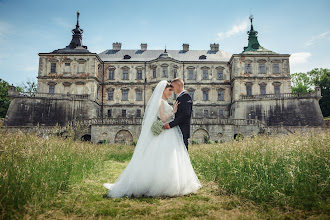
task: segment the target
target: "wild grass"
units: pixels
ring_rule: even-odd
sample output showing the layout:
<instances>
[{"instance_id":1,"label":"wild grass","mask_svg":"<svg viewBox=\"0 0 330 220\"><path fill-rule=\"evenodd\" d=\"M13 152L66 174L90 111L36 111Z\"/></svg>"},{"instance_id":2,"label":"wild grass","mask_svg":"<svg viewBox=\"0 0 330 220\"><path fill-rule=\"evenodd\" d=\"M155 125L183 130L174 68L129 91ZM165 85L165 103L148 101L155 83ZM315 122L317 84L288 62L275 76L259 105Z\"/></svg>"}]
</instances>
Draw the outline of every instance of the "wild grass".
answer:
<instances>
[{"instance_id":1,"label":"wild grass","mask_svg":"<svg viewBox=\"0 0 330 220\"><path fill-rule=\"evenodd\" d=\"M112 160L123 161L132 156L133 147L110 147L106 145L94 145L86 142L74 141L71 139L64 140L57 137L52 137L48 140L44 139L32 134L14 133L0 132L0 148L3 152L0 156L0 219L15 216L19 213L24 211L26 205L31 202L42 204L43 201L51 199L59 191L66 191L69 185L82 181L88 173L95 171L96 167L101 165L103 161L108 160L110 157Z\"/></svg>"},{"instance_id":2,"label":"wild grass","mask_svg":"<svg viewBox=\"0 0 330 220\"><path fill-rule=\"evenodd\" d=\"M204 178L209 181L213 181L217 182L223 194L230 193L253 201L260 204L283 207L289 207L306 210L316 210L329 211L329 200L330 196L329 181L330 171L329 167L330 157L330 136L328 131L324 133L294 134L280 137L260 136L239 142L235 141L229 143L209 145L202 145L190 153L195 170Z\"/></svg>"},{"instance_id":3,"label":"wild grass","mask_svg":"<svg viewBox=\"0 0 330 220\"><path fill-rule=\"evenodd\" d=\"M201 180L203 187L197 194L174 198L137 198L107 199L102 197L106 192L103 183L115 181L127 164L131 157L134 150L134 146L106 145L99 145L55 137L51 137L47 140L33 134L13 133L7 133L0 130L0 150L4 150L0 157L0 219L39 218L43 219L90 218L163 218L167 219L198 218L217 219L221 218L230 219L256 219L329 218L329 200L330 196L329 187L329 154L330 132L303 134L295 134L275 137L263 136L226 143L197 145L192 145L189 149L190 157L195 170Z\"/></svg>"}]
</instances>

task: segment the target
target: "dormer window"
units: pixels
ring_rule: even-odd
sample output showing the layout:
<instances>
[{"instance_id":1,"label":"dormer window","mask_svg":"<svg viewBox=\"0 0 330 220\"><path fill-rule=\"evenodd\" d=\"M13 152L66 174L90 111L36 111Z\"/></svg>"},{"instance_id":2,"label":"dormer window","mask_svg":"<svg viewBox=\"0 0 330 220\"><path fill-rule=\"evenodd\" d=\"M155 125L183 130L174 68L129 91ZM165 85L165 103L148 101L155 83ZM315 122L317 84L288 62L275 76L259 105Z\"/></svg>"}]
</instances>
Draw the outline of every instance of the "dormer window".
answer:
<instances>
[{"instance_id":1,"label":"dormer window","mask_svg":"<svg viewBox=\"0 0 330 220\"><path fill-rule=\"evenodd\" d=\"M201 60L205 60L206 59L206 55L202 55L198 58Z\"/></svg>"},{"instance_id":2,"label":"dormer window","mask_svg":"<svg viewBox=\"0 0 330 220\"><path fill-rule=\"evenodd\" d=\"M124 59L131 59L131 56L130 55L126 55L125 54Z\"/></svg>"}]
</instances>

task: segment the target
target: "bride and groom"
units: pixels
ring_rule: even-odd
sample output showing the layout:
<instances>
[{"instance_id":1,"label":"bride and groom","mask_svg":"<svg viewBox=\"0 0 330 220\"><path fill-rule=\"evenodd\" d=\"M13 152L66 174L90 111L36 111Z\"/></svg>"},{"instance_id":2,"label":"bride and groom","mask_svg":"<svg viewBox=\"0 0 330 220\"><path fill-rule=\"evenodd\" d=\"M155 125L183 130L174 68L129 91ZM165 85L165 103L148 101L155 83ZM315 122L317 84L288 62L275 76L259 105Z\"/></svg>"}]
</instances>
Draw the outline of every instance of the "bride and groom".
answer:
<instances>
[{"instance_id":1,"label":"bride and groom","mask_svg":"<svg viewBox=\"0 0 330 220\"><path fill-rule=\"evenodd\" d=\"M114 184L105 183L104 185L108 190L107 196L112 198L145 196L149 197L168 196L179 196L197 192L201 185L192 167L188 153L188 139L190 136L190 124L192 109L192 100L190 96L184 89L184 82L179 78L175 78L170 85L166 80L159 82L148 102L143 118L141 132L131 160ZM164 130L157 136L153 135L151 128L158 117L162 121ZM171 96L174 91L178 96L173 108L168 104L167 99Z\"/></svg>"}]
</instances>

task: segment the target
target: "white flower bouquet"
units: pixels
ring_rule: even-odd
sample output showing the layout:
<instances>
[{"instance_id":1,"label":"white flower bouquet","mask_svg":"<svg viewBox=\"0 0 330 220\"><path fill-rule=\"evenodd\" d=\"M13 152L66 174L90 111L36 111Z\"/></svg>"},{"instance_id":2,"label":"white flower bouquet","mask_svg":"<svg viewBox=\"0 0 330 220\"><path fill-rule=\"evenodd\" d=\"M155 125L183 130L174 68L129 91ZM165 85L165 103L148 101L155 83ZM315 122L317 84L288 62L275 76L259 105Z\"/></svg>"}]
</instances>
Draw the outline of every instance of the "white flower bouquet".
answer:
<instances>
[{"instance_id":1,"label":"white flower bouquet","mask_svg":"<svg viewBox=\"0 0 330 220\"><path fill-rule=\"evenodd\" d=\"M158 119L152 124L151 129L151 133L152 131L153 135L158 136L163 130L163 123L159 120Z\"/></svg>"}]
</instances>

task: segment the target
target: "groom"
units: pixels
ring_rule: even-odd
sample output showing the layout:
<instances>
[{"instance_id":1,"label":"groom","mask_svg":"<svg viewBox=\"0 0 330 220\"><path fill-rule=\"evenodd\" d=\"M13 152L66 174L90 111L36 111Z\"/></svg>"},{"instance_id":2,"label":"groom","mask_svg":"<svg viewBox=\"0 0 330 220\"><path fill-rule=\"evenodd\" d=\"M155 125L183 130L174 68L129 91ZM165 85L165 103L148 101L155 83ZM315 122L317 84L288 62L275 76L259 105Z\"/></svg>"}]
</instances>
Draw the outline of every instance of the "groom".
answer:
<instances>
[{"instance_id":1,"label":"groom","mask_svg":"<svg viewBox=\"0 0 330 220\"><path fill-rule=\"evenodd\" d=\"M177 112L175 114L175 119L171 122L164 125L164 129L169 129L174 127L178 125L183 135L183 140L188 152L188 138L190 138L190 125L192 110L192 106L193 102L191 97L184 89L184 84L182 79L180 78L175 78L172 82L171 84L176 95L177 94L178 95L177 100L176 98L178 104L177 108Z\"/></svg>"}]
</instances>

